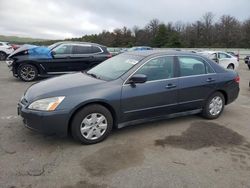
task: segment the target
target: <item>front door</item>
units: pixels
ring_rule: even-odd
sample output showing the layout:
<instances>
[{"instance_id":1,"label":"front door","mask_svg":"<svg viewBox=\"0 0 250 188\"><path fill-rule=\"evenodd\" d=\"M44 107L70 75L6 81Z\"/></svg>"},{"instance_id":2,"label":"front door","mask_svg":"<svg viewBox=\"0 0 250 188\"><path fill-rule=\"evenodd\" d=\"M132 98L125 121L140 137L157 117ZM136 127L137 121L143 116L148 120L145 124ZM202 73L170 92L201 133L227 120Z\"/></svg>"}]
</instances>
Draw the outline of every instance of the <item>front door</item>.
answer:
<instances>
[{"instance_id":1,"label":"front door","mask_svg":"<svg viewBox=\"0 0 250 188\"><path fill-rule=\"evenodd\" d=\"M71 71L69 68L70 64L72 60L72 45L68 44L61 44L53 50L53 58L51 59L45 60L41 63L42 67L47 73L52 74L64 73L65 72Z\"/></svg>"},{"instance_id":2,"label":"front door","mask_svg":"<svg viewBox=\"0 0 250 188\"><path fill-rule=\"evenodd\" d=\"M157 57L148 61L140 68L133 74L143 74L147 76L147 82L133 86L129 83L125 83L122 88L122 98L121 102L122 116L122 121L126 121L131 120L149 118L164 115L170 114L176 112L177 103L178 99L177 91L179 86L178 80L175 76L174 72L175 72L174 60L174 56L166 56L162 57Z\"/></svg>"}]
</instances>

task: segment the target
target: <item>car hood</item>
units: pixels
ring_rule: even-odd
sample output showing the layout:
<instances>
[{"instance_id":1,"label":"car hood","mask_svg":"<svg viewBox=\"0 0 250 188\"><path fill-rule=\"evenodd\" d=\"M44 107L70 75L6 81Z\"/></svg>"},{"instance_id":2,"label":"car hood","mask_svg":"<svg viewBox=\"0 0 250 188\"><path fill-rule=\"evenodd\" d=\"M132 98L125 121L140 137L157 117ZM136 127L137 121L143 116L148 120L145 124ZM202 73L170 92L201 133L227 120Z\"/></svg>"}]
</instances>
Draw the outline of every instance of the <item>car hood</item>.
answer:
<instances>
[{"instance_id":1,"label":"car hood","mask_svg":"<svg viewBox=\"0 0 250 188\"><path fill-rule=\"evenodd\" d=\"M82 72L78 72L80 73L69 74L56 77L45 80L37 83L28 88L24 95L25 99L29 102L35 101L35 100L49 97L62 96L72 95L72 90L74 90L73 94L74 93L76 94L80 92L85 92L86 90L90 90L97 85L101 84L106 83L106 81L100 80L92 77Z\"/></svg>"},{"instance_id":2,"label":"car hood","mask_svg":"<svg viewBox=\"0 0 250 188\"><path fill-rule=\"evenodd\" d=\"M9 55L8 58L13 58L20 55L27 55L29 59L44 58L50 59L52 58L51 51L48 47L43 46L29 45L28 46L27 44L22 46Z\"/></svg>"}]
</instances>

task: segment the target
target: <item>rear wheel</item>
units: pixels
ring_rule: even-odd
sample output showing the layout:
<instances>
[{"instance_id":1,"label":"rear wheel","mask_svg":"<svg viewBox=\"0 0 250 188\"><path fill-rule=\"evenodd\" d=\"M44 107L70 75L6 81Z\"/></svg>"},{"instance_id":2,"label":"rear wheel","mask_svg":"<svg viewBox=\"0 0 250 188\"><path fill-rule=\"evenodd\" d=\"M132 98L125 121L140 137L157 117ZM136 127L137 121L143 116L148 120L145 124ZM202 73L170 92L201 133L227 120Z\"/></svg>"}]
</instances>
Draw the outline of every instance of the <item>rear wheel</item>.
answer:
<instances>
[{"instance_id":1,"label":"rear wheel","mask_svg":"<svg viewBox=\"0 0 250 188\"><path fill-rule=\"evenodd\" d=\"M225 103L225 99L222 93L218 92L216 92L208 98L204 107L202 114L202 116L208 119L215 119L219 117L223 111Z\"/></svg>"},{"instance_id":2,"label":"rear wheel","mask_svg":"<svg viewBox=\"0 0 250 188\"><path fill-rule=\"evenodd\" d=\"M111 114L110 111L103 106L95 104L94 105L90 105L85 107L76 113L74 117L73 118L71 125L71 133L74 139L84 144L94 144L100 142L106 138L110 133L112 129L113 123L113 119Z\"/></svg>"},{"instance_id":3,"label":"rear wheel","mask_svg":"<svg viewBox=\"0 0 250 188\"><path fill-rule=\"evenodd\" d=\"M233 70L234 69L234 65L233 64L229 64L227 68L228 69L232 69Z\"/></svg>"},{"instance_id":4,"label":"rear wheel","mask_svg":"<svg viewBox=\"0 0 250 188\"><path fill-rule=\"evenodd\" d=\"M6 60L7 56L8 55L4 52L0 52L0 61L2 61Z\"/></svg>"},{"instance_id":5,"label":"rear wheel","mask_svg":"<svg viewBox=\"0 0 250 188\"><path fill-rule=\"evenodd\" d=\"M22 80L28 82L36 80L38 76L38 71L36 67L30 64L26 64L19 66L17 73L18 71L18 77Z\"/></svg>"}]
</instances>

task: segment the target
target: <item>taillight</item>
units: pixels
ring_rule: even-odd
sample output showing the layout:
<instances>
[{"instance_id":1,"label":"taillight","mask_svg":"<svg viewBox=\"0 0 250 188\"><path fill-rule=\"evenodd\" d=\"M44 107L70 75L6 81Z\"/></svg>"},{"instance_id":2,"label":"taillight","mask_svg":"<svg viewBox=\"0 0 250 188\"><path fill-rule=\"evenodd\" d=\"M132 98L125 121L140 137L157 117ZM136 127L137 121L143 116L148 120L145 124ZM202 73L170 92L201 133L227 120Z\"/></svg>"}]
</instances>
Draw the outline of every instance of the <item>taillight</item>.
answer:
<instances>
[{"instance_id":1,"label":"taillight","mask_svg":"<svg viewBox=\"0 0 250 188\"><path fill-rule=\"evenodd\" d=\"M238 76L236 77L235 77L234 81L238 83L240 82L240 77Z\"/></svg>"},{"instance_id":2,"label":"taillight","mask_svg":"<svg viewBox=\"0 0 250 188\"><path fill-rule=\"evenodd\" d=\"M108 55L108 58L111 58L112 56L112 54L110 52Z\"/></svg>"}]
</instances>

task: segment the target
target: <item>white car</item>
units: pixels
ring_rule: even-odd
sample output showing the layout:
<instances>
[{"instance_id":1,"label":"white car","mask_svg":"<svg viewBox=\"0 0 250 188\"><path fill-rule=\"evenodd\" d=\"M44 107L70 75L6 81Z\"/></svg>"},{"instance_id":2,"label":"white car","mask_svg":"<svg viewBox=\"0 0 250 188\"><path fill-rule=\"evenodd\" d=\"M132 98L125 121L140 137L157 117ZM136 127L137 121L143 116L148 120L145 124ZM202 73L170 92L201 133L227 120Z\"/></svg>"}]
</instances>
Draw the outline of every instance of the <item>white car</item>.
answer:
<instances>
[{"instance_id":1,"label":"white car","mask_svg":"<svg viewBox=\"0 0 250 188\"><path fill-rule=\"evenodd\" d=\"M12 46L8 44L10 43L7 42L0 42L0 61L2 61L6 59L8 55L12 53L14 50Z\"/></svg>"},{"instance_id":2,"label":"white car","mask_svg":"<svg viewBox=\"0 0 250 188\"><path fill-rule=\"evenodd\" d=\"M200 54L204 55L209 58L213 60L221 66L227 69L232 69L236 70L238 68L239 64L237 58L237 57L231 55L225 52L219 51L203 51L201 52L197 52Z\"/></svg>"}]
</instances>

